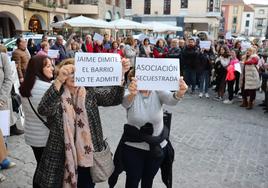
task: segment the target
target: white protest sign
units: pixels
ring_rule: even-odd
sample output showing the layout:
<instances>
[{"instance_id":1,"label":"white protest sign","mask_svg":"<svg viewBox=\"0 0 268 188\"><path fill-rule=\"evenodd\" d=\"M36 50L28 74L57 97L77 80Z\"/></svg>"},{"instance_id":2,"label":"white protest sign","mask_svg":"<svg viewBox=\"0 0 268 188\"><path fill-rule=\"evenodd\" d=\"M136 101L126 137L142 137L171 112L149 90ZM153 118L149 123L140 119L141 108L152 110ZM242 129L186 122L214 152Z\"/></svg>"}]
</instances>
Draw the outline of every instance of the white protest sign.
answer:
<instances>
[{"instance_id":1,"label":"white protest sign","mask_svg":"<svg viewBox=\"0 0 268 188\"><path fill-rule=\"evenodd\" d=\"M75 56L75 85L78 86L88 86L92 87L99 86L110 86L121 85L122 75L122 69L121 58L119 54L109 53L76 53Z\"/></svg>"},{"instance_id":2,"label":"white protest sign","mask_svg":"<svg viewBox=\"0 0 268 188\"><path fill-rule=\"evenodd\" d=\"M48 56L51 58L58 58L59 52L59 50L50 50L52 49L48 50Z\"/></svg>"},{"instance_id":3,"label":"white protest sign","mask_svg":"<svg viewBox=\"0 0 268 188\"><path fill-rule=\"evenodd\" d=\"M10 110L3 110L1 111L0 109L0 127L2 131L4 137L5 136L9 136L10 134Z\"/></svg>"},{"instance_id":4,"label":"white protest sign","mask_svg":"<svg viewBox=\"0 0 268 188\"><path fill-rule=\"evenodd\" d=\"M156 45L157 40L153 37L150 37L149 40L150 40L150 44Z\"/></svg>"},{"instance_id":5,"label":"white protest sign","mask_svg":"<svg viewBox=\"0 0 268 188\"><path fill-rule=\"evenodd\" d=\"M138 57L136 58L135 71L135 77L137 78L138 90L178 90L179 84L180 72L179 59L164 59L158 58L160 59L150 58L143 58Z\"/></svg>"},{"instance_id":6,"label":"white protest sign","mask_svg":"<svg viewBox=\"0 0 268 188\"><path fill-rule=\"evenodd\" d=\"M236 63L234 64L235 70L235 71L239 71L237 72L242 73L241 67L240 63Z\"/></svg>"},{"instance_id":7,"label":"white protest sign","mask_svg":"<svg viewBox=\"0 0 268 188\"><path fill-rule=\"evenodd\" d=\"M103 36L97 33L95 33L93 39L94 41L98 41L102 42L104 38Z\"/></svg>"},{"instance_id":8,"label":"white protest sign","mask_svg":"<svg viewBox=\"0 0 268 188\"><path fill-rule=\"evenodd\" d=\"M232 37L231 32L227 32L225 35L225 39L229 40L233 38Z\"/></svg>"},{"instance_id":9,"label":"white protest sign","mask_svg":"<svg viewBox=\"0 0 268 188\"><path fill-rule=\"evenodd\" d=\"M251 48L251 43L250 42L242 41L241 46L242 50L244 51L250 48Z\"/></svg>"},{"instance_id":10,"label":"white protest sign","mask_svg":"<svg viewBox=\"0 0 268 188\"><path fill-rule=\"evenodd\" d=\"M200 43L199 44L201 49L210 49L211 45L211 41L200 41Z\"/></svg>"}]
</instances>

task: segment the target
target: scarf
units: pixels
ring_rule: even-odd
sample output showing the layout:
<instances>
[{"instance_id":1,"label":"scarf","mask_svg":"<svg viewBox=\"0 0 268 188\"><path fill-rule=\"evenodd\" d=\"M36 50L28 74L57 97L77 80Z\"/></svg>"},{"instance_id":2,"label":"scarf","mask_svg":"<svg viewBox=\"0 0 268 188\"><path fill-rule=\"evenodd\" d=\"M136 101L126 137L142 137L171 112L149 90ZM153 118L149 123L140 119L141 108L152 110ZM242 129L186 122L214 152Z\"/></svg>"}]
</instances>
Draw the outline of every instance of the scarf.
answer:
<instances>
[{"instance_id":1,"label":"scarf","mask_svg":"<svg viewBox=\"0 0 268 188\"><path fill-rule=\"evenodd\" d=\"M78 87L73 98L74 100L72 98L69 89L65 86L64 91L61 97L62 100L63 116L64 140L65 144L65 162L64 175L63 188L77 188L77 170L78 166L85 167L89 167L93 166L93 147L87 113L85 106L86 92L85 87Z\"/></svg>"}]
</instances>

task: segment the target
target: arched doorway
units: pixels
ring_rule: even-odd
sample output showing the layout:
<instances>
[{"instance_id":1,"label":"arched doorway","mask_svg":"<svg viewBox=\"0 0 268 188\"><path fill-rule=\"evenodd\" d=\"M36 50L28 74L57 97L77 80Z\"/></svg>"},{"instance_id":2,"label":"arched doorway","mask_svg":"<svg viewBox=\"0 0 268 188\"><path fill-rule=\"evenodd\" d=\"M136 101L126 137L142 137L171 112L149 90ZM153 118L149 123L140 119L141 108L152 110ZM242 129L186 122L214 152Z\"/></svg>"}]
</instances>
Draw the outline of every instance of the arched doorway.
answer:
<instances>
[{"instance_id":1,"label":"arched doorway","mask_svg":"<svg viewBox=\"0 0 268 188\"><path fill-rule=\"evenodd\" d=\"M53 23L60 22L58 21L63 21L64 20L62 16L58 15L55 15L53 18Z\"/></svg>"},{"instance_id":2,"label":"arched doorway","mask_svg":"<svg viewBox=\"0 0 268 188\"><path fill-rule=\"evenodd\" d=\"M17 35L17 31L21 31L22 29L22 25L17 17L13 14L9 12L0 12L0 39L5 38L9 38L13 37Z\"/></svg>"},{"instance_id":3,"label":"arched doorway","mask_svg":"<svg viewBox=\"0 0 268 188\"><path fill-rule=\"evenodd\" d=\"M115 16L115 20L122 18L121 17L120 13L118 11Z\"/></svg>"},{"instance_id":4,"label":"arched doorway","mask_svg":"<svg viewBox=\"0 0 268 188\"><path fill-rule=\"evenodd\" d=\"M45 23L42 17L38 15L34 15L30 18L28 28L31 32L41 34L43 34L46 29Z\"/></svg>"},{"instance_id":5,"label":"arched doorway","mask_svg":"<svg viewBox=\"0 0 268 188\"><path fill-rule=\"evenodd\" d=\"M105 19L108 23L109 22L112 20L112 15L111 11L107 11L105 15Z\"/></svg>"}]
</instances>

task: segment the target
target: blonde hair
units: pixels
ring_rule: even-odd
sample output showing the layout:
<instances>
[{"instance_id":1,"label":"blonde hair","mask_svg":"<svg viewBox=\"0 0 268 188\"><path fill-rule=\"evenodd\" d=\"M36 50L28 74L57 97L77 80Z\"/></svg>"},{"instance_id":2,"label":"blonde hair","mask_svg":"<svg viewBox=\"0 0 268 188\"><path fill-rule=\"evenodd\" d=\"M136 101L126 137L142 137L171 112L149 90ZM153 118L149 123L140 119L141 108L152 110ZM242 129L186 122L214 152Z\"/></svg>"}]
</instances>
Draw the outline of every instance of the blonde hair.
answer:
<instances>
[{"instance_id":1,"label":"blonde hair","mask_svg":"<svg viewBox=\"0 0 268 188\"><path fill-rule=\"evenodd\" d=\"M0 52L5 53L7 53L7 49L4 45L0 44Z\"/></svg>"},{"instance_id":2,"label":"blonde hair","mask_svg":"<svg viewBox=\"0 0 268 188\"><path fill-rule=\"evenodd\" d=\"M42 50L43 49L47 46L49 47L49 43L45 41L43 41L40 46L41 46Z\"/></svg>"},{"instance_id":3,"label":"blonde hair","mask_svg":"<svg viewBox=\"0 0 268 188\"><path fill-rule=\"evenodd\" d=\"M63 66L72 64L73 66L75 63L75 59L73 58L69 58L62 61L62 62L55 67L55 75L58 75L59 71Z\"/></svg>"}]
</instances>

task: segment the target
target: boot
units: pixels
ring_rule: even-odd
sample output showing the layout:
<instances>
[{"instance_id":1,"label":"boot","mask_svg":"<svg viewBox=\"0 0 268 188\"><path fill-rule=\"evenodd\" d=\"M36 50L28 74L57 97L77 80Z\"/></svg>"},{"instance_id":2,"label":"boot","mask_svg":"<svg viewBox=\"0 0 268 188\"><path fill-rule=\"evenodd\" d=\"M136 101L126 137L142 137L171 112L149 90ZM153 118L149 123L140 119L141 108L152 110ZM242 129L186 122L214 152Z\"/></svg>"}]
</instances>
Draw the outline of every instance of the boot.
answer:
<instances>
[{"instance_id":1,"label":"boot","mask_svg":"<svg viewBox=\"0 0 268 188\"><path fill-rule=\"evenodd\" d=\"M251 101L250 100L246 109L249 110L251 110L253 107L253 102Z\"/></svg>"},{"instance_id":2,"label":"boot","mask_svg":"<svg viewBox=\"0 0 268 188\"><path fill-rule=\"evenodd\" d=\"M25 134L24 133L24 131L17 128L16 124L15 124L11 126L10 129L10 136L17 135Z\"/></svg>"},{"instance_id":3,"label":"boot","mask_svg":"<svg viewBox=\"0 0 268 188\"><path fill-rule=\"evenodd\" d=\"M243 101L241 105L239 106L242 107L248 107L248 103L247 99L243 99Z\"/></svg>"}]
</instances>

